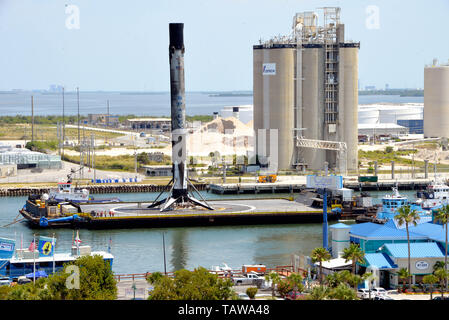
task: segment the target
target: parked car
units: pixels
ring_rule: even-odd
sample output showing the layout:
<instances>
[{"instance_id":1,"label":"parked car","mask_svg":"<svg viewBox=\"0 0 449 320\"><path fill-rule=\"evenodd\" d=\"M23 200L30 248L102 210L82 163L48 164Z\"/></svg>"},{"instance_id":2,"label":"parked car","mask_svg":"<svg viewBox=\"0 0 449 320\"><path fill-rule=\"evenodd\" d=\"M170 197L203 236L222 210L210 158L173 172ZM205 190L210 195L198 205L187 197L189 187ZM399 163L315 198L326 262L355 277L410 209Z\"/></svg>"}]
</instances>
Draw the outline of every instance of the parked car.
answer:
<instances>
[{"instance_id":1,"label":"parked car","mask_svg":"<svg viewBox=\"0 0 449 320\"><path fill-rule=\"evenodd\" d=\"M375 296L373 300L395 300L390 297L386 295L378 295L380 296Z\"/></svg>"},{"instance_id":2,"label":"parked car","mask_svg":"<svg viewBox=\"0 0 449 320\"><path fill-rule=\"evenodd\" d=\"M20 284L24 284L32 282L32 280L24 276L20 276L19 278L18 276L18 280L17 283Z\"/></svg>"},{"instance_id":3,"label":"parked car","mask_svg":"<svg viewBox=\"0 0 449 320\"><path fill-rule=\"evenodd\" d=\"M239 300L250 300L249 296L245 293L239 293L238 296Z\"/></svg>"},{"instance_id":4,"label":"parked car","mask_svg":"<svg viewBox=\"0 0 449 320\"><path fill-rule=\"evenodd\" d=\"M380 295L385 296L387 292L386 291L385 289L380 287L376 287L376 288L371 289L371 294L374 296L378 296Z\"/></svg>"},{"instance_id":5,"label":"parked car","mask_svg":"<svg viewBox=\"0 0 449 320\"><path fill-rule=\"evenodd\" d=\"M260 276L256 273L255 272L251 272L241 277L233 277L232 280L235 285L250 285L254 284L256 280L264 280L264 277Z\"/></svg>"},{"instance_id":6,"label":"parked car","mask_svg":"<svg viewBox=\"0 0 449 320\"><path fill-rule=\"evenodd\" d=\"M434 296L432 300L449 300L449 297Z\"/></svg>"},{"instance_id":7,"label":"parked car","mask_svg":"<svg viewBox=\"0 0 449 320\"><path fill-rule=\"evenodd\" d=\"M357 296L361 299L368 299L370 298L369 289L364 288L357 290ZM374 295L370 296L373 297L373 296Z\"/></svg>"},{"instance_id":8,"label":"parked car","mask_svg":"<svg viewBox=\"0 0 449 320\"><path fill-rule=\"evenodd\" d=\"M11 283L10 279L8 278L10 277L0 277L0 286L8 285L8 287Z\"/></svg>"}]
</instances>

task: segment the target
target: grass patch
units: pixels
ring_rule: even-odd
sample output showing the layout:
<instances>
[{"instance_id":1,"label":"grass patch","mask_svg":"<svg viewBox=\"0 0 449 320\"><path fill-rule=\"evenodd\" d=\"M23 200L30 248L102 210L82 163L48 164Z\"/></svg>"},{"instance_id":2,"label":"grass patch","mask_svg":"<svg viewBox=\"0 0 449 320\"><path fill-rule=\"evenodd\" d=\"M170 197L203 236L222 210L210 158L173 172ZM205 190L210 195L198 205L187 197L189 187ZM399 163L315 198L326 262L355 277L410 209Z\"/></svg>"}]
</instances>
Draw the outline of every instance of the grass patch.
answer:
<instances>
[{"instance_id":1,"label":"grass patch","mask_svg":"<svg viewBox=\"0 0 449 320\"><path fill-rule=\"evenodd\" d=\"M0 122L0 140L31 140L32 136L32 131L31 124L27 123L20 123L16 124L2 123ZM56 125L42 124L34 124L34 140L39 140L43 141L48 140L57 140L57 130ZM96 138L115 138L123 136L122 134L111 132L101 132L85 129L84 135L89 138L92 133L95 134ZM78 137L78 128L67 128L66 126L65 133L66 140L73 140L77 141ZM83 138L83 131L80 127L80 137Z\"/></svg>"}]
</instances>

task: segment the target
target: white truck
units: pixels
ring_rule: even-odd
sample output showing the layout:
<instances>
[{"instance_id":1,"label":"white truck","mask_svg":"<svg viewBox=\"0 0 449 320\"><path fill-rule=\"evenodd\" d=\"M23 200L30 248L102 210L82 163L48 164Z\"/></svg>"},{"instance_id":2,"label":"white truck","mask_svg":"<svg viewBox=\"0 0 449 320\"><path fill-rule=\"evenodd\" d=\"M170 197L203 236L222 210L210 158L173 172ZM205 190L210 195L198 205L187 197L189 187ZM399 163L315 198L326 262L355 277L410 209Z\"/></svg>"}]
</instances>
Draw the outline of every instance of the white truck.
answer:
<instances>
[{"instance_id":1,"label":"white truck","mask_svg":"<svg viewBox=\"0 0 449 320\"><path fill-rule=\"evenodd\" d=\"M236 277L232 278L233 283L236 285L251 285L256 284L256 281L259 280L264 281L265 279L264 277L260 276L255 272L251 272L242 277Z\"/></svg>"}]
</instances>

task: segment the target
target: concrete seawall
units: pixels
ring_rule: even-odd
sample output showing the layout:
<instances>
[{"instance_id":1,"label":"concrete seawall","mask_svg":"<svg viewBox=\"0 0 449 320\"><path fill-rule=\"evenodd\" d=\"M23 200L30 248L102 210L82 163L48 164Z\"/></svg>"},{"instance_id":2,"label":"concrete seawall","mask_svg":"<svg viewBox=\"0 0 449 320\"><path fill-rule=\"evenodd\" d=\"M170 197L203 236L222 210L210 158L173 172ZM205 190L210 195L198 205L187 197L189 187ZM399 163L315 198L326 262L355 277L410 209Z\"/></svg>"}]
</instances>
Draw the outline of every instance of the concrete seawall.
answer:
<instances>
[{"instance_id":1,"label":"concrete seawall","mask_svg":"<svg viewBox=\"0 0 449 320\"><path fill-rule=\"evenodd\" d=\"M78 187L88 189L91 194L97 194L120 193L160 192L166 187L163 185L139 184L136 184L134 185L81 185ZM27 196L33 194L39 194L48 193L51 187L4 187L0 189L0 197L21 196ZM200 191L206 190L207 186L206 184L198 184L194 186Z\"/></svg>"}]
</instances>

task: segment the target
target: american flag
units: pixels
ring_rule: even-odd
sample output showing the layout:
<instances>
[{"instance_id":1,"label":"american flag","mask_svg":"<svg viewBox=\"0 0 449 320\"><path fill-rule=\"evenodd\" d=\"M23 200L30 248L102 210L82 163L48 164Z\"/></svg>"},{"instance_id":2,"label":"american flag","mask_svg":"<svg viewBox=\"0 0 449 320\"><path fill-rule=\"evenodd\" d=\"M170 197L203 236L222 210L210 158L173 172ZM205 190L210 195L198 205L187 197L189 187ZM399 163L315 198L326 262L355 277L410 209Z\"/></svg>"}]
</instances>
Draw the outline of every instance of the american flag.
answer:
<instances>
[{"instance_id":1,"label":"american flag","mask_svg":"<svg viewBox=\"0 0 449 320\"><path fill-rule=\"evenodd\" d=\"M33 239L28 249L30 251L35 251L37 247L36 246L35 239Z\"/></svg>"},{"instance_id":2,"label":"american flag","mask_svg":"<svg viewBox=\"0 0 449 320\"><path fill-rule=\"evenodd\" d=\"M80 238L79 237L79 231L77 231L77 233L76 237L74 241L75 245L77 246L82 242Z\"/></svg>"}]
</instances>

